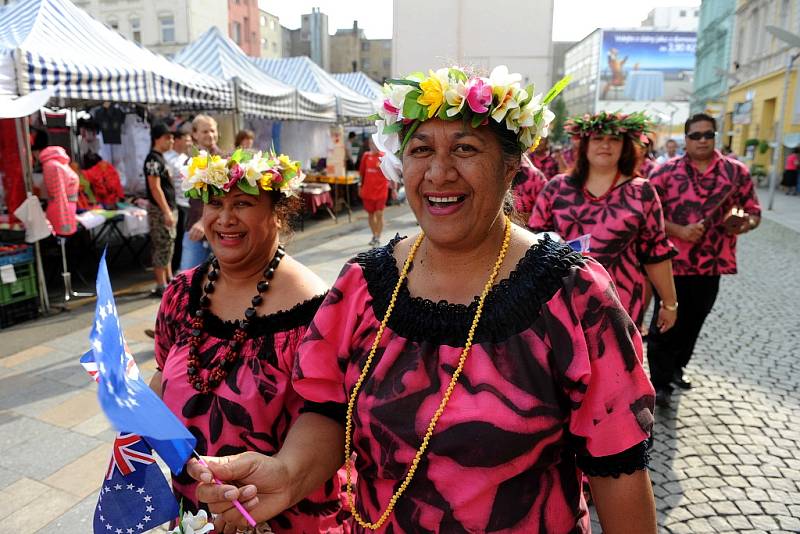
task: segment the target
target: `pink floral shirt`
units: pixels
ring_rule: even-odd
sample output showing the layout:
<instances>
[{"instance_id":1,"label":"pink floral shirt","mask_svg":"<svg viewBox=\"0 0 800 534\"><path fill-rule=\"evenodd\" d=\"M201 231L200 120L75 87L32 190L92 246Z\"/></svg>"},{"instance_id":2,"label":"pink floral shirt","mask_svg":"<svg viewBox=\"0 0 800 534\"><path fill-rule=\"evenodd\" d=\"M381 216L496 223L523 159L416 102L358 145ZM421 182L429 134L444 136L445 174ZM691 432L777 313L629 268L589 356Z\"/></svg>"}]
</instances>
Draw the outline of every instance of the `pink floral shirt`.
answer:
<instances>
[{"instance_id":1,"label":"pink floral shirt","mask_svg":"<svg viewBox=\"0 0 800 534\"><path fill-rule=\"evenodd\" d=\"M536 167L525 164L520 169L520 173L523 173L525 177L523 181L513 187L513 192L515 207L517 211L528 215L532 210L538 196L544 187L548 180L545 174Z\"/></svg>"},{"instance_id":2,"label":"pink floral shirt","mask_svg":"<svg viewBox=\"0 0 800 534\"><path fill-rule=\"evenodd\" d=\"M322 300L322 296L297 305L289 310L255 318L251 323L250 334L242 345L239 359L233 364L225 381L210 394L196 392L187 379L188 342L191 329L190 318L198 308L208 262L199 267L178 275L166 290L156 319L155 360L162 373L162 396L165 403L197 439L196 450L202 455L225 456L251 450L273 455L280 449L291 425L301 411L303 400L293 389L290 381L297 347L310 321ZM293 507L267 522L275 533L336 534L343 532L338 478L334 478ZM205 337L200 349L200 360L204 369L227 354L236 325L210 314L205 320ZM199 506L195 494L196 482L184 473L173 478L173 492L183 501L185 509L195 511Z\"/></svg>"},{"instance_id":3,"label":"pink floral shirt","mask_svg":"<svg viewBox=\"0 0 800 534\"><path fill-rule=\"evenodd\" d=\"M682 225L705 221L706 231L699 242L692 243L676 238L671 238L679 253L673 260L673 271L675 275L716 275L733 274L737 273L736 254L737 236L728 234L723 225L725 215L734 207L742 207L749 215L760 216L761 209L747 165L715 151L714 159L702 175L691 162L688 155L670 160L654 170L651 174L650 181L657 189L663 205L665 220Z\"/></svg>"},{"instance_id":4,"label":"pink floral shirt","mask_svg":"<svg viewBox=\"0 0 800 534\"><path fill-rule=\"evenodd\" d=\"M530 219L529 226L535 231L553 231L566 240L572 240L590 234L590 255L605 267L614 282L623 306L638 325L642 323L644 312L644 290L645 276L642 264L663 262L676 254L666 234L660 201L653 187L644 178L634 178L619 185L603 199L589 198L570 175L564 174L558 176L547 184L539 198Z\"/></svg>"},{"instance_id":5,"label":"pink floral shirt","mask_svg":"<svg viewBox=\"0 0 800 534\"><path fill-rule=\"evenodd\" d=\"M530 158L533 163L545 176L549 180L559 174L559 167L557 162L549 152L544 157L538 157L535 153L531 153Z\"/></svg>"},{"instance_id":6,"label":"pink floral shirt","mask_svg":"<svg viewBox=\"0 0 800 534\"><path fill-rule=\"evenodd\" d=\"M493 532L559 534L589 532L589 515L581 488L581 475L612 476L646 468L646 440L653 420L653 389L641 365L642 349L639 331L622 308L606 271L594 261L548 239L532 247L510 276L491 289L466 365L414 478L380 532L391 534ZM355 506L367 520L376 521L401 483L458 362L476 307L414 298L403 285L374 361L355 403L353 440L358 474ZM359 256L346 265L314 319L300 347L294 377L294 389L311 403L345 405L363 366L399 275L393 252L397 240Z\"/></svg>"}]
</instances>

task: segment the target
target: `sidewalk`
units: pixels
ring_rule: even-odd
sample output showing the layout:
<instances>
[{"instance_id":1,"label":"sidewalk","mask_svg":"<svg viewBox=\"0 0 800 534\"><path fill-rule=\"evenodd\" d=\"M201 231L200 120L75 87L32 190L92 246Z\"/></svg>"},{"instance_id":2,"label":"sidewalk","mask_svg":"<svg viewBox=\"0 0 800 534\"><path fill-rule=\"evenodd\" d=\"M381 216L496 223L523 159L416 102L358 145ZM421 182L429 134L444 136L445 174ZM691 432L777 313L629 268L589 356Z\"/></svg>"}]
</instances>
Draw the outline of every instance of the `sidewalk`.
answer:
<instances>
[{"instance_id":1,"label":"sidewalk","mask_svg":"<svg viewBox=\"0 0 800 534\"><path fill-rule=\"evenodd\" d=\"M59 316L69 332L63 335L50 335L54 318L33 322L3 331L0 358L0 526L0 531L21 534L33 533L90 534L99 485L105 472L115 433L101 411L96 399L96 387L77 361L87 349L89 330L95 307L91 305L82 310ZM353 215L353 223L324 224L296 234L287 247L290 254L313 269L329 284L334 281L346 259L366 249L371 236L363 213ZM144 328L152 328L158 306L156 301L146 298L120 305L120 320L130 347L146 380L154 373L153 341L144 335ZM392 207L387 210L386 239L396 232L414 232L414 219L406 207ZM21 344L25 347L9 354L6 344Z\"/></svg>"},{"instance_id":2,"label":"sidewalk","mask_svg":"<svg viewBox=\"0 0 800 534\"><path fill-rule=\"evenodd\" d=\"M787 227L800 234L800 196L789 196L779 190L775 192L774 202L772 210L768 210L767 206L769 198L769 192L767 188L759 188L757 192L762 208L762 214L763 218L768 219Z\"/></svg>"}]
</instances>

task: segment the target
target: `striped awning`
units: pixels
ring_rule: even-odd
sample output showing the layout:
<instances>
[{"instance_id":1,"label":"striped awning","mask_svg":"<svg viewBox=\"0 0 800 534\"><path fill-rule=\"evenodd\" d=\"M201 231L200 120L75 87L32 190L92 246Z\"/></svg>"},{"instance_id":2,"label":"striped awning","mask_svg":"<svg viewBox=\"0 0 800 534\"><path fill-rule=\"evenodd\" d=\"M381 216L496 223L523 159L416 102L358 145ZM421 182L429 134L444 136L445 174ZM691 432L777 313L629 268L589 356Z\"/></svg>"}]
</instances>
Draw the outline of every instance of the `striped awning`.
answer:
<instances>
[{"instance_id":1,"label":"striped awning","mask_svg":"<svg viewBox=\"0 0 800 534\"><path fill-rule=\"evenodd\" d=\"M371 101L382 101L384 97L382 86L364 73L360 71L354 72L332 74L334 78L347 87L365 97Z\"/></svg>"},{"instance_id":2,"label":"striped awning","mask_svg":"<svg viewBox=\"0 0 800 534\"><path fill-rule=\"evenodd\" d=\"M57 97L85 101L112 101L151 104L157 103L206 109L233 109L232 91L229 83L182 67L126 39L67 0L19 0L0 9L0 76L8 73L13 65L17 93L22 94L52 86L57 87Z\"/></svg>"},{"instance_id":3,"label":"striped awning","mask_svg":"<svg viewBox=\"0 0 800 534\"><path fill-rule=\"evenodd\" d=\"M324 95L314 95L314 106L301 106L297 89L270 76L255 66L238 46L215 27L211 27L195 41L183 49L175 56L174 61L182 65L220 79L229 80L236 79L237 90L236 107L240 112L253 116L274 119L288 119L326 121L336 120L335 98Z\"/></svg>"},{"instance_id":4,"label":"striped awning","mask_svg":"<svg viewBox=\"0 0 800 534\"><path fill-rule=\"evenodd\" d=\"M265 58L251 58L254 64L271 76L297 88L302 91L317 93L334 96L337 103L337 114L343 119L368 117L374 113L375 109L371 101L340 83L335 78L320 67L306 56L271 59Z\"/></svg>"}]
</instances>

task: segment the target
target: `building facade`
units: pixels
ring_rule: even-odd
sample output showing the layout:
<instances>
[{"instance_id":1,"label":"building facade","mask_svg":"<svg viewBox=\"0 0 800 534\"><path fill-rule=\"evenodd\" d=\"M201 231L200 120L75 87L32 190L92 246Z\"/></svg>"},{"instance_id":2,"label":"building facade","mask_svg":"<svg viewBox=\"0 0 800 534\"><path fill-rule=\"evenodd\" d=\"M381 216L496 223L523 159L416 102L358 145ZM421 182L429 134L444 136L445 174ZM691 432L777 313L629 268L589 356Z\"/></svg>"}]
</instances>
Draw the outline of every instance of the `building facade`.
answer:
<instances>
[{"instance_id":1,"label":"building facade","mask_svg":"<svg viewBox=\"0 0 800 534\"><path fill-rule=\"evenodd\" d=\"M456 64L471 66L488 71L496 65L505 64L512 70L522 74L524 83L534 83L543 90L550 82L552 43L553 0L538 0L534 2L520 2L516 0L495 0L491 2L470 2L463 0L404 0L393 2L392 76L401 76L412 72Z\"/></svg>"},{"instance_id":2,"label":"building facade","mask_svg":"<svg viewBox=\"0 0 800 534\"><path fill-rule=\"evenodd\" d=\"M109 2L102 0L77 0L75 4L128 39L134 41L155 52L170 56L196 39L211 26L216 26L224 33L228 33L228 3L215 0L174 0L170 2L155 0L127 0L123 2Z\"/></svg>"},{"instance_id":3,"label":"building facade","mask_svg":"<svg viewBox=\"0 0 800 534\"><path fill-rule=\"evenodd\" d=\"M330 36L330 72L337 73L352 72L361 70L361 44L366 38L363 29L358 27L358 22L354 20L352 28L338 29L334 35Z\"/></svg>"},{"instance_id":4,"label":"building facade","mask_svg":"<svg viewBox=\"0 0 800 534\"><path fill-rule=\"evenodd\" d=\"M261 47L260 12L257 0L228 0L228 35L248 56L255 57L260 57L261 51Z\"/></svg>"},{"instance_id":5,"label":"building facade","mask_svg":"<svg viewBox=\"0 0 800 534\"><path fill-rule=\"evenodd\" d=\"M335 34L330 37L330 72L339 73L361 71L380 83L391 76L392 58L392 47L390 39L367 39L362 28L358 27L358 22L354 20L352 28L338 29Z\"/></svg>"},{"instance_id":6,"label":"building facade","mask_svg":"<svg viewBox=\"0 0 800 534\"><path fill-rule=\"evenodd\" d=\"M691 106L691 113L705 112L722 119L725 98L732 76L727 72L731 63L731 47L733 36L734 17L736 6L736 0L704 0L700 8L694 84Z\"/></svg>"},{"instance_id":7,"label":"building facade","mask_svg":"<svg viewBox=\"0 0 800 534\"><path fill-rule=\"evenodd\" d=\"M570 115L580 115L594 112L600 74L600 52L602 31L597 29L582 40L574 44L564 53L564 74L571 76L571 82L564 90L563 97L566 107Z\"/></svg>"},{"instance_id":8,"label":"building facade","mask_svg":"<svg viewBox=\"0 0 800 534\"><path fill-rule=\"evenodd\" d=\"M700 9L696 6L685 6L683 7L657 7L650 11L646 19L642 21L642 27L646 27L658 29L680 31L689 31L694 32L698 30L699 24Z\"/></svg>"},{"instance_id":9,"label":"building facade","mask_svg":"<svg viewBox=\"0 0 800 534\"><path fill-rule=\"evenodd\" d=\"M797 93L796 61L790 74L787 98L784 106L783 93L787 64L791 54L798 52L764 29L769 25L776 26L794 34L800 31L800 11L797 0L738 0L734 20L734 35L732 47L730 73L732 79L725 104L726 114L723 129L726 144L750 163L768 168L771 161L781 108L784 107L782 134L800 134L800 97Z\"/></svg>"},{"instance_id":10,"label":"building facade","mask_svg":"<svg viewBox=\"0 0 800 534\"><path fill-rule=\"evenodd\" d=\"M261 9L259 22L260 32L260 46L261 48L260 57L269 58L278 58L283 57L284 43L284 29L281 25L278 17Z\"/></svg>"},{"instance_id":11,"label":"building facade","mask_svg":"<svg viewBox=\"0 0 800 534\"><path fill-rule=\"evenodd\" d=\"M565 68L566 52L576 44L575 42L562 42L553 42L552 59L550 77L552 84L564 77L566 73Z\"/></svg>"}]
</instances>

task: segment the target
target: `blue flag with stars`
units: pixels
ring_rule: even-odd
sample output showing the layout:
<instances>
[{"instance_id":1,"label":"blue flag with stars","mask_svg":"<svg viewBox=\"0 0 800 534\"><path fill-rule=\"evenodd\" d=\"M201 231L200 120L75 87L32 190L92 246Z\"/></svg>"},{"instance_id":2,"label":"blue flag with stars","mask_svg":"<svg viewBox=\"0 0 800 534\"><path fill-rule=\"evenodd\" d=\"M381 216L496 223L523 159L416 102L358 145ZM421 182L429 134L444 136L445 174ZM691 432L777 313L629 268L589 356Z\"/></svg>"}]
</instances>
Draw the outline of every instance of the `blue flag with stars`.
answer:
<instances>
[{"instance_id":1,"label":"blue flag with stars","mask_svg":"<svg viewBox=\"0 0 800 534\"><path fill-rule=\"evenodd\" d=\"M93 534L139 534L150 530L177 517L179 512L178 505L148 445L141 437L134 434L121 433L116 438L109 467L100 492L93 523Z\"/></svg>"},{"instance_id":2,"label":"blue flag with stars","mask_svg":"<svg viewBox=\"0 0 800 534\"><path fill-rule=\"evenodd\" d=\"M118 317L106 264L105 251L99 265L96 285L97 299L95 321L90 334L91 349L97 369L99 404L110 421L118 431L134 433L143 437L167 464L175 475L179 474L194 449L196 439L140 377L132 357L126 347Z\"/></svg>"}]
</instances>

